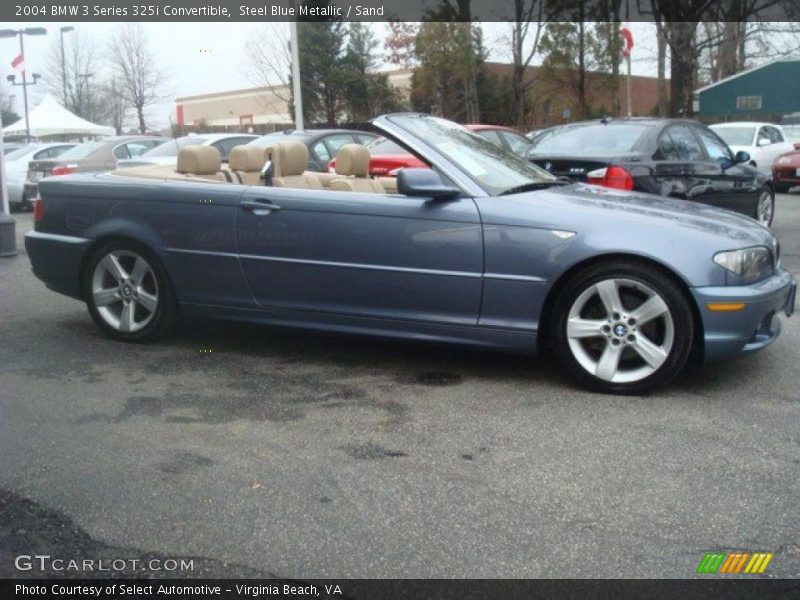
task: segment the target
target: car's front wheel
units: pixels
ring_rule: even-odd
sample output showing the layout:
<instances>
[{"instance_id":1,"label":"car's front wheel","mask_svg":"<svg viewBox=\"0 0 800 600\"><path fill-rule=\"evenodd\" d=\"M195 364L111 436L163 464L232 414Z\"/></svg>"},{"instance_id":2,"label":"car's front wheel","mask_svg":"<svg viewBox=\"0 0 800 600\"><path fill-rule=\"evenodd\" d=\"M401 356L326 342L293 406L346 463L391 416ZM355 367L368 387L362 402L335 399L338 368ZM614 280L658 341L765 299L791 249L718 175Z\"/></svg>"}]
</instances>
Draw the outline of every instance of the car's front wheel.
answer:
<instances>
[{"instance_id":1,"label":"car's front wheel","mask_svg":"<svg viewBox=\"0 0 800 600\"><path fill-rule=\"evenodd\" d=\"M577 381L588 388L608 393L635 394L646 393L665 384L675 377L685 364L691 352L694 330L692 313L686 297L668 274L645 263L620 260L592 266L573 277L562 290L556 300L553 327L553 345L560 362Z\"/></svg>"},{"instance_id":2,"label":"car's front wheel","mask_svg":"<svg viewBox=\"0 0 800 600\"><path fill-rule=\"evenodd\" d=\"M755 219L767 227L771 226L774 217L775 201L775 193L768 187L761 190L756 206Z\"/></svg>"},{"instance_id":3,"label":"car's front wheel","mask_svg":"<svg viewBox=\"0 0 800 600\"><path fill-rule=\"evenodd\" d=\"M94 321L105 334L117 340L137 342L152 341L166 333L175 321L177 311L171 285L161 264L155 255L142 245L129 241L112 241L99 248L93 255L84 272L83 290L89 311Z\"/></svg>"}]
</instances>

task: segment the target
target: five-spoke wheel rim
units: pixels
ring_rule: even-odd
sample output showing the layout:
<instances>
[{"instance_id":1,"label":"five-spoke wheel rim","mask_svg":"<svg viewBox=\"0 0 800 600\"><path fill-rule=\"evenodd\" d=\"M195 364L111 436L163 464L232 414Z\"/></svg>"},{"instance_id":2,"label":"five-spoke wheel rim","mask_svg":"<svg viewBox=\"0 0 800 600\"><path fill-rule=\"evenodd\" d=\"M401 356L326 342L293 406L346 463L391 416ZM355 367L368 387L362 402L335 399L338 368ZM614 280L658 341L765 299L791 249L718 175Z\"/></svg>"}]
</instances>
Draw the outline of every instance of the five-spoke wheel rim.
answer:
<instances>
[{"instance_id":1,"label":"five-spoke wheel rim","mask_svg":"<svg viewBox=\"0 0 800 600\"><path fill-rule=\"evenodd\" d=\"M765 190L762 193L759 198L757 208L757 220L764 225L769 226L772 220L773 208L772 196L770 192Z\"/></svg>"},{"instance_id":2,"label":"five-spoke wheel rim","mask_svg":"<svg viewBox=\"0 0 800 600\"><path fill-rule=\"evenodd\" d=\"M614 383L628 383L642 380L658 370L666 361L672 349L675 331L673 319L668 306L662 297L648 285L630 279L614 278L600 281L590 286L579 295L569 311L566 325L568 342L571 352L580 365L590 373L600 379Z\"/></svg>"},{"instance_id":3,"label":"five-spoke wheel rim","mask_svg":"<svg viewBox=\"0 0 800 600\"><path fill-rule=\"evenodd\" d=\"M134 252L126 250L116 250L107 254L96 264L92 279L92 295L94 304L101 318L112 328L122 333L131 333L141 330L152 320L158 307L159 293L157 281L152 268L144 258Z\"/></svg>"}]
</instances>

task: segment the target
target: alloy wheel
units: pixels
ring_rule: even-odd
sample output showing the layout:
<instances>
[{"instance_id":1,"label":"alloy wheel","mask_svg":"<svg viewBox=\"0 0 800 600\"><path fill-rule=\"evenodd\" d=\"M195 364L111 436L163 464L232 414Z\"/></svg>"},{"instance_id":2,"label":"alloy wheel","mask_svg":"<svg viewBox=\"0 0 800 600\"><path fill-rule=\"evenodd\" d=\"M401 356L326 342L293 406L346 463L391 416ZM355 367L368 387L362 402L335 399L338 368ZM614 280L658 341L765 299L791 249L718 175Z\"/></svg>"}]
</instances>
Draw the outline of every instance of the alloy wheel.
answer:
<instances>
[{"instance_id":1,"label":"alloy wheel","mask_svg":"<svg viewBox=\"0 0 800 600\"><path fill-rule=\"evenodd\" d=\"M614 383L628 383L643 380L659 369L668 360L675 338L675 325L667 303L653 288L639 281L621 278L609 278L590 285L577 297L570 309L566 323L566 334L569 347L576 361L589 373L602 380Z\"/></svg>"},{"instance_id":2,"label":"alloy wheel","mask_svg":"<svg viewBox=\"0 0 800 600\"><path fill-rule=\"evenodd\" d=\"M142 330L153 318L159 305L159 293L158 284L152 267L142 256L130 250L115 250L108 253L96 263L91 282L91 291L93 302L99 315L112 329L124 333L130 333Z\"/></svg>"},{"instance_id":3,"label":"alloy wheel","mask_svg":"<svg viewBox=\"0 0 800 600\"><path fill-rule=\"evenodd\" d=\"M767 190L764 190L759 197L757 208L757 220L763 225L768 226L771 224L773 216L773 201L771 193Z\"/></svg>"}]
</instances>

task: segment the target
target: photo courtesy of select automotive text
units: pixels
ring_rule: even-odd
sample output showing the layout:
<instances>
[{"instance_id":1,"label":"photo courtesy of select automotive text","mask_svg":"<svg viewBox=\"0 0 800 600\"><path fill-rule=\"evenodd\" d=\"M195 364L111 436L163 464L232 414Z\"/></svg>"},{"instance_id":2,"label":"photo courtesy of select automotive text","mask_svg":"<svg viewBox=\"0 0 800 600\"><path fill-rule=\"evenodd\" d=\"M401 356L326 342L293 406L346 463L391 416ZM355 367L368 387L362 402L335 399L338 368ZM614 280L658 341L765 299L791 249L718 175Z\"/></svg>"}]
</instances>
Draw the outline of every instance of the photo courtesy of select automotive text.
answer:
<instances>
[{"instance_id":1,"label":"photo courtesy of select automotive text","mask_svg":"<svg viewBox=\"0 0 800 600\"><path fill-rule=\"evenodd\" d=\"M800 321L795 313L800 272L800 0L5 0L0 3L0 600L326 599L331 600L800 600Z\"/></svg>"}]
</instances>

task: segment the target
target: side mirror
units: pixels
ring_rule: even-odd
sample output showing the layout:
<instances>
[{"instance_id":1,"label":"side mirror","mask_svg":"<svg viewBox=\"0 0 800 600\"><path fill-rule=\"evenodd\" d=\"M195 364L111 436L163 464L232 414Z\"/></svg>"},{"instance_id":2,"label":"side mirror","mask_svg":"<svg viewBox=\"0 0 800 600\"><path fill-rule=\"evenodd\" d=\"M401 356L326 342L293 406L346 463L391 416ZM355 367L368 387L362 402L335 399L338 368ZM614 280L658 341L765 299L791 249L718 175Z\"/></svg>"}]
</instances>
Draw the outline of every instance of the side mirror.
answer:
<instances>
[{"instance_id":1,"label":"side mirror","mask_svg":"<svg viewBox=\"0 0 800 600\"><path fill-rule=\"evenodd\" d=\"M759 138L757 142L757 146L761 147L769 145L772 143L770 139L766 138Z\"/></svg>"},{"instance_id":2,"label":"side mirror","mask_svg":"<svg viewBox=\"0 0 800 600\"><path fill-rule=\"evenodd\" d=\"M738 151L733 159L735 164L745 163L750 162L751 158L749 153L745 151Z\"/></svg>"},{"instance_id":3,"label":"side mirror","mask_svg":"<svg viewBox=\"0 0 800 600\"><path fill-rule=\"evenodd\" d=\"M420 197L438 199L449 199L457 197L461 194L461 190L455 187L445 184L439 174L432 169L424 168L403 168L398 171L397 176L397 183L398 193L410 197Z\"/></svg>"}]
</instances>

